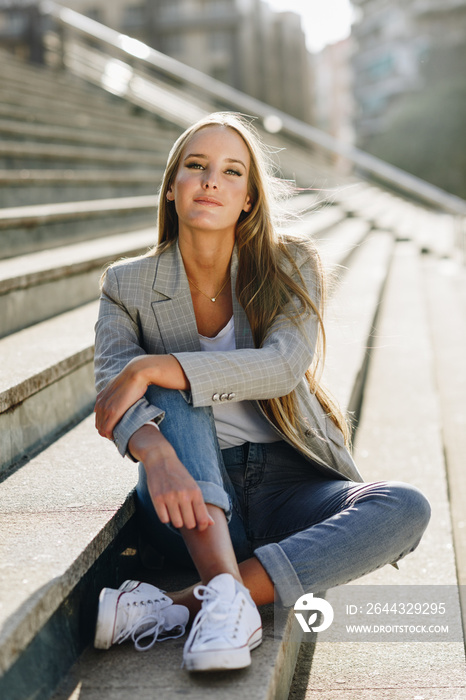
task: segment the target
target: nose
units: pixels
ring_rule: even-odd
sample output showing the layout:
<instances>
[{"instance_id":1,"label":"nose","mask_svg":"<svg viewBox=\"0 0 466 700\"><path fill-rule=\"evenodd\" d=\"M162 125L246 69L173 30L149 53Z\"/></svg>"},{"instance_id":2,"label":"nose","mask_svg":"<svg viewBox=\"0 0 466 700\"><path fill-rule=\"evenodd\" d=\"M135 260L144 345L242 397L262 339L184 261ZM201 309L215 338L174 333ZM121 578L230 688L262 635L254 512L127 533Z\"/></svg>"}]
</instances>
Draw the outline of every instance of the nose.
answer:
<instances>
[{"instance_id":1,"label":"nose","mask_svg":"<svg viewBox=\"0 0 466 700\"><path fill-rule=\"evenodd\" d=\"M207 190L210 189L214 190L218 189L217 182L217 178L214 172L210 168L204 172L203 188Z\"/></svg>"}]
</instances>

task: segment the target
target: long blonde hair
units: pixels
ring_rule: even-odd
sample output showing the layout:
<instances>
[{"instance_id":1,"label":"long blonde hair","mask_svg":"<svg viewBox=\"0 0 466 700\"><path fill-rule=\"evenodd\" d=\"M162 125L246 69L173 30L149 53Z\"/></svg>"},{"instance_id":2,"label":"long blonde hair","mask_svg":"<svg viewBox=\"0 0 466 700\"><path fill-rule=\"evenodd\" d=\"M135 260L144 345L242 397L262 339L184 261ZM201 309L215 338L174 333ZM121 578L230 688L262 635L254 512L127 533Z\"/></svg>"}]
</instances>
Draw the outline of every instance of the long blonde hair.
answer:
<instances>
[{"instance_id":1,"label":"long blonde hair","mask_svg":"<svg viewBox=\"0 0 466 700\"><path fill-rule=\"evenodd\" d=\"M310 240L283 233L277 226L281 200L290 194L291 185L275 176L273 163L256 130L249 121L240 115L228 112L209 115L189 128L177 139L170 152L159 194L158 221L158 244L151 254L158 255L174 243L178 235L178 219L173 201L167 201L167 193L174 181L185 146L198 131L209 126L227 126L239 134L249 150L250 161L248 193L253 205L248 213L242 212L236 227L236 238L238 253L238 265L236 295L246 314L251 328L255 346L259 348L264 342L275 318L286 308L289 317L296 325L311 313L317 317L319 329L313 361L305 376L311 392L315 394L327 414L342 431L347 443L349 438L348 427L344 416L331 396L319 382L325 354L325 334L323 322L323 310L325 299L325 276L320 257L315 246ZM259 401L262 410L280 432L301 451L307 452L302 425L299 420L296 392L292 391L285 396ZM290 249L293 243L305 249L315 269L317 301L310 297Z\"/></svg>"}]
</instances>

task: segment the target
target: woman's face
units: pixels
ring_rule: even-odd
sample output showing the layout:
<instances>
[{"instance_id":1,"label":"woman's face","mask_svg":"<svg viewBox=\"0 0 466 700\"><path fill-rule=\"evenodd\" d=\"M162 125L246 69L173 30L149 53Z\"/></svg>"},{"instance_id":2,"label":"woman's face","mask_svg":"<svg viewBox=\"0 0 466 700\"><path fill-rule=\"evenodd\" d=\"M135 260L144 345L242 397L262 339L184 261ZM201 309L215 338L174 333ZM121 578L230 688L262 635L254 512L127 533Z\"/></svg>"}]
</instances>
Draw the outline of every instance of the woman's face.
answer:
<instances>
[{"instance_id":1,"label":"woman's face","mask_svg":"<svg viewBox=\"0 0 466 700\"><path fill-rule=\"evenodd\" d=\"M217 231L235 235L236 225L241 213L250 211L252 204L248 192L250 157L248 149L241 137L233 130L224 126L215 125L202 128L192 137L183 149L178 170L173 183L167 193L167 199L174 202L179 222L179 236L189 231Z\"/></svg>"}]
</instances>

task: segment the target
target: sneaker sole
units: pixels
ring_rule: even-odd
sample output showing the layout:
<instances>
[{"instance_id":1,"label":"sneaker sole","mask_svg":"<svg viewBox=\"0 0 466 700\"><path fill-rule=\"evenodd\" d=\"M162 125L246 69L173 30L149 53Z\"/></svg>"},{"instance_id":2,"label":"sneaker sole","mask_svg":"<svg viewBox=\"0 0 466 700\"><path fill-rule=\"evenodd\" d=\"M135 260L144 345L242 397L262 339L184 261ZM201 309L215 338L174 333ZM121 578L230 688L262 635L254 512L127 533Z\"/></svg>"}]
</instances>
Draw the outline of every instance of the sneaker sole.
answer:
<instances>
[{"instance_id":1,"label":"sneaker sole","mask_svg":"<svg viewBox=\"0 0 466 700\"><path fill-rule=\"evenodd\" d=\"M184 659L184 665L187 670L192 672L201 671L208 671L231 670L245 668L251 664L251 656L250 651L254 649L260 645L262 641L262 628L258 628L253 634L249 640L248 645L238 649L220 650L204 651L196 653L188 653Z\"/></svg>"},{"instance_id":2,"label":"sneaker sole","mask_svg":"<svg viewBox=\"0 0 466 700\"><path fill-rule=\"evenodd\" d=\"M103 588L99 596L98 612L94 642L94 647L98 649L109 649L112 644L116 612L116 608L119 598L111 594L116 593L111 589Z\"/></svg>"}]
</instances>

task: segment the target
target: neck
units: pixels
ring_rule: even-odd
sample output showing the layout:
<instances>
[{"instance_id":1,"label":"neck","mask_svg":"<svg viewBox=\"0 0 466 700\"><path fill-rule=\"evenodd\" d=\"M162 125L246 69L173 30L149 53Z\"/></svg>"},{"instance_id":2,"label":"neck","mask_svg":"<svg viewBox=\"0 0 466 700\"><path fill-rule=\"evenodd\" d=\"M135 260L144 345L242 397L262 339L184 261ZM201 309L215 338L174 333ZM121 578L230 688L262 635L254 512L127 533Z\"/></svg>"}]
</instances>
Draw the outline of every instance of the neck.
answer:
<instances>
[{"instance_id":1,"label":"neck","mask_svg":"<svg viewBox=\"0 0 466 700\"><path fill-rule=\"evenodd\" d=\"M185 237L179 236L179 247L187 276L201 287L207 285L217 290L229 274L230 263L234 245L234 241L221 241L216 237L211 236L199 237Z\"/></svg>"}]
</instances>

